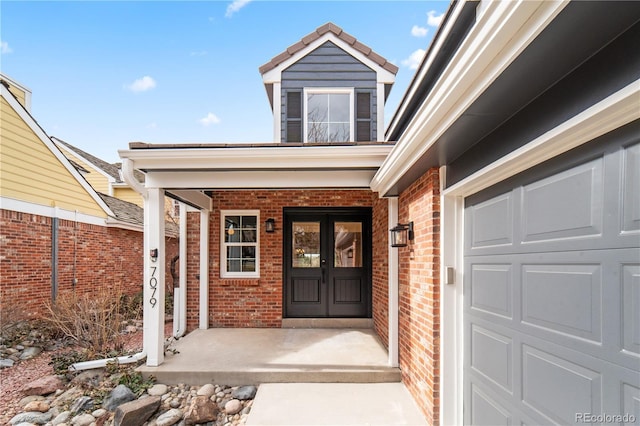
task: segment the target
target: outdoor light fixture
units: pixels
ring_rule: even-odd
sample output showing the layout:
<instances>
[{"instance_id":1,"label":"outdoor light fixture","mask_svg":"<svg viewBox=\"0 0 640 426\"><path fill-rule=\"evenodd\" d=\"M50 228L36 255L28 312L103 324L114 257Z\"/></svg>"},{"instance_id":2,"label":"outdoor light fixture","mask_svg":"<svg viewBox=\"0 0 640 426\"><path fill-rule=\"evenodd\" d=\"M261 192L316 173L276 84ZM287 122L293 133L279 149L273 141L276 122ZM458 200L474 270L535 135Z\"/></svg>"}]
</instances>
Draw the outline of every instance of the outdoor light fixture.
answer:
<instances>
[{"instance_id":1,"label":"outdoor light fixture","mask_svg":"<svg viewBox=\"0 0 640 426\"><path fill-rule=\"evenodd\" d=\"M407 224L402 224L398 223L394 228L390 229L391 235L391 247L406 247L409 241L414 239L414 227L413 220Z\"/></svg>"},{"instance_id":2,"label":"outdoor light fixture","mask_svg":"<svg viewBox=\"0 0 640 426\"><path fill-rule=\"evenodd\" d=\"M265 221L265 231L268 233L273 233L275 230L275 219L271 218L270 218Z\"/></svg>"}]
</instances>

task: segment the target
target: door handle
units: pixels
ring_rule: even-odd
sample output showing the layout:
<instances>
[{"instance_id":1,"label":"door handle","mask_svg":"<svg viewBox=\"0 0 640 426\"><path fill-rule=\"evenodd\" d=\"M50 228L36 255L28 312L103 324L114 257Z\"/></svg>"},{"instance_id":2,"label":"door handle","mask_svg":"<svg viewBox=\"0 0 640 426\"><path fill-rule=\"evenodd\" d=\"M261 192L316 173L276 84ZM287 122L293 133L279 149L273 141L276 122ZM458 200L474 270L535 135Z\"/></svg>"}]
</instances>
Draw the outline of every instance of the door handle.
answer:
<instances>
[{"instance_id":1,"label":"door handle","mask_svg":"<svg viewBox=\"0 0 640 426\"><path fill-rule=\"evenodd\" d=\"M321 261L321 267L322 283L325 283L326 264L326 260L324 259L323 259Z\"/></svg>"}]
</instances>

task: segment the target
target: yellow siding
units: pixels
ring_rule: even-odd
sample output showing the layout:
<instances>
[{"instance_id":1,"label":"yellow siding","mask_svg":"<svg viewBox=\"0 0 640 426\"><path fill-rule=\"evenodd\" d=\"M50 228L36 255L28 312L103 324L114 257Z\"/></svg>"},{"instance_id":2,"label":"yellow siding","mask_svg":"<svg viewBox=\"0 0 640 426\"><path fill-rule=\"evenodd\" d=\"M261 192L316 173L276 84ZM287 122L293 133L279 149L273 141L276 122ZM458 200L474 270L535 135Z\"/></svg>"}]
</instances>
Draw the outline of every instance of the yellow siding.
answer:
<instances>
[{"instance_id":1,"label":"yellow siding","mask_svg":"<svg viewBox=\"0 0 640 426\"><path fill-rule=\"evenodd\" d=\"M80 173L96 191L109 195L109 183L108 179L104 174L100 173L96 167L71 151L63 147L62 149L65 156L89 171L89 173Z\"/></svg>"},{"instance_id":2,"label":"yellow siding","mask_svg":"<svg viewBox=\"0 0 640 426\"><path fill-rule=\"evenodd\" d=\"M55 206L72 211L77 210L82 213L105 218L106 214L99 205L20 117L4 98L0 98L0 196L47 206Z\"/></svg>"},{"instance_id":3,"label":"yellow siding","mask_svg":"<svg viewBox=\"0 0 640 426\"><path fill-rule=\"evenodd\" d=\"M15 96L22 106L26 108L26 101L25 99L26 95L24 91L10 84L9 87L10 92Z\"/></svg>"},{"instance_id":4,"label":"yellow siding","mask_svg":"<svg viewBox=\"0 0 640 426\"><path fill-rule=\"evenodd\" d=\"M115 187L113 196L120 199L137 205L143 208L143 201L142 196L131 188L127 187Z\"/></svg>"}]
</instances>

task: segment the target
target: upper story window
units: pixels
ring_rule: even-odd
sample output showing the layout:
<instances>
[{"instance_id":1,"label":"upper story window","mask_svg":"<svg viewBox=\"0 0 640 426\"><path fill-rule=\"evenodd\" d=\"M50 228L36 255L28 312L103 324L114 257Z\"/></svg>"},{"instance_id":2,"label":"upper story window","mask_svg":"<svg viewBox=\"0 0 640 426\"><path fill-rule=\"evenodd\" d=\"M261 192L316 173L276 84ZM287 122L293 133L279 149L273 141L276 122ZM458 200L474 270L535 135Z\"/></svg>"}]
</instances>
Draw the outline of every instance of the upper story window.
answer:
<instances>
[{"instance_id":1,"label":"upper story window","mask_svg":"<svg viewBox=\"0 0 640 426\"><path fill-rule=\"evenodd\" d=\"M337 88L306 88L299 90L287 90L284 98L285 118L284 123L285 127L284 138L285 142L305 142L309 143L371 141L376 139L373 124L375 117L373 116L372 93L371 89Z\"/></svg>"},{"instance_id":2,"label":"upper story window","mask_svg":"<svg viewBox=\"0 0 640 426\"><path fill-rule=\"evenodd\" d=\"M221 211L222 231L223 236L221 239L221 278L258 278L260 269L259 266L259 210L237 210L233 211L227 210Z\"/></svg>"},{"instance_id":3,"label":"upper story window","mask_svg":"<svg viewBox=\"0 0 640 426\"><path fill-rule=\"evenodd\" d=\"M305 129L305 142L349 142L353 141L354 116L353 89L305 89L304 93Z\"/></svg>"}]
</instances>

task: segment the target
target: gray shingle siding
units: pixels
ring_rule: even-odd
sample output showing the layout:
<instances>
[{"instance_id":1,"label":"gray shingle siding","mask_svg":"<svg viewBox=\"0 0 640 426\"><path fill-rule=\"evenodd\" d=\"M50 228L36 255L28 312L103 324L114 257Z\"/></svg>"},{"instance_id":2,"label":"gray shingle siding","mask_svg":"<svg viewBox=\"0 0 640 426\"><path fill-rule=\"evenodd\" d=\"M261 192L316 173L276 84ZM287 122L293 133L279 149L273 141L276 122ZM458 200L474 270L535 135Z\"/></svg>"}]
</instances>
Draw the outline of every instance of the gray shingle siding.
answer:
<instances>
[{"instance_id":1,"label":"gray shingle siding","mask_svg":"<svg viewBox=\"0 0 640 426\"><path fill-rule=\"evenodd\" d=\"M286 96L287 92L292 90L301 91L306 87L346 87L353 88L357 91L365 90L371 92L372 102L372 141L377 141L377 110L376 73L368 67L331 42L328 41L286 69L282 73L280 101L281 105L281 140L286 142L286 125L287 109Z\"/></svg>"}]
</instances>

